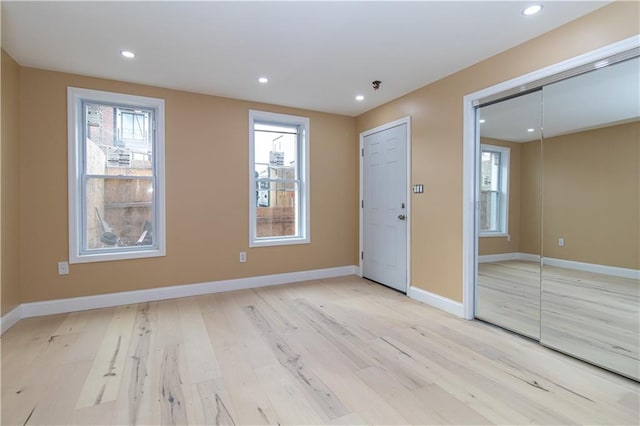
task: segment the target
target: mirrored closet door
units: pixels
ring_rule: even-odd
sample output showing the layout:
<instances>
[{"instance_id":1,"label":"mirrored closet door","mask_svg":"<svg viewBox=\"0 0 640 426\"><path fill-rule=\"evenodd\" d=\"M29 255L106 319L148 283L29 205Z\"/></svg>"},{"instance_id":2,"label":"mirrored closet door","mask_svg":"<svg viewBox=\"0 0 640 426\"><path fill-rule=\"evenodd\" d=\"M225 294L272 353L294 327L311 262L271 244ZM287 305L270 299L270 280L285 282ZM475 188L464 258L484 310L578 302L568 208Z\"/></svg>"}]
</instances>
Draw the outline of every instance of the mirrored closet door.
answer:
<instances>
[{"instance_id":1,"label":"mirrored closet door","mask_svg":"<svg viewBox=\"0 0 640 426\"><path fill-rule=\"evenodd\" d=\"M477 120L480 135L477 198L479 202L478 233L477 296L476 317L534 339L540 339L540 161L542 114L542 90L483 106L477 110Z\"/></svg>"},{"instance_id":2,"label":"mirrored closet door","mask_svg":"<svg viewBox=\"0 0 640 426\"><path fill-rule=\"evenodd\" d=\"M634 379L640 380L640 61L636 53L630 59L596 62L569 77L547 79L533 92L485 103L476 109L478 158L476 199L478 203L476 226L477 246L476 317L483 320L539 341L544 345Z\"/></svg>"},{"instance_id":3,"label":"mirrored closet door","mask_svg":"<svg viewBox=\"0 0 640 426\"><path fill-rule=\"evenodd\" d=\"M542 164L543 186L542 234L543 244L541 318L541 343L633 378L640 379L640 275L640 171L640 58L634 58L543 87L543 109L544 135Z\"/></svg>"}]
</instances>

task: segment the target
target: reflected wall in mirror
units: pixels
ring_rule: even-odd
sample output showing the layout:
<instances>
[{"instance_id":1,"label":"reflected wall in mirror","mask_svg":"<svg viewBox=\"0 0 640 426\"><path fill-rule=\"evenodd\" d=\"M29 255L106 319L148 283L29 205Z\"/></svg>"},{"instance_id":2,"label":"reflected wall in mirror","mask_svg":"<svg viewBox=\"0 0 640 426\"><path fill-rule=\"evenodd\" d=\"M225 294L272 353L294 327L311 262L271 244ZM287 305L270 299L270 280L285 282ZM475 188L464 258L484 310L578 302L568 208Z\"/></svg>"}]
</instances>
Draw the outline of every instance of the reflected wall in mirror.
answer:
<instances>
[{"instance_id":1,"label":"reflected wall in mirror","mask_svg":"<svg viewBox=\"0 0 640 426\"><path fill-rule=\"evenodd\" d=\"M540 141L542 92L538 91L482 107L477 109L478 126L480 130L477 198L480 202L478 214L478 257L476 287L476 317L535 339L540 337L540 161Z\"/></svg>"},{"instance_id":2,"label":"reflected wall in mirror","mask_svg":"<svg viewBox=\"0 0 640 426\"><path fill-rule=\"evenodd\" d=\"M636 58L543 87L544 108L543 173L543 258L541 316L541 343L638 380L640 376L640 109L640 60Z\"/></svg>"}]
</instances>

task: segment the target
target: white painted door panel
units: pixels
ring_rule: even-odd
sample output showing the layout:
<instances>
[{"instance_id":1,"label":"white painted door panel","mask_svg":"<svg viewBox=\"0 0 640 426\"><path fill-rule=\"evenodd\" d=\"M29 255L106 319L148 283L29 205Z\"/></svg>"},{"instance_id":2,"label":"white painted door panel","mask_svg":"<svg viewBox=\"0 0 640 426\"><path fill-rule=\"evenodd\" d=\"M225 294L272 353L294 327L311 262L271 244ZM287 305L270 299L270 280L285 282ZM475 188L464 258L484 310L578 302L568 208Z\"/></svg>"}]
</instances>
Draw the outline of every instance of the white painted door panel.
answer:
<instances>
[{"instance_id":1,"label":"white painted door panel","mask_svg":"<svg viewBox=\"0 0 640 426\"><path fill-rule=\"evenodd\" d=\"M405 123L364 137L363 180L364 205L363 210L363 276L406 293L407 259L406 241L407 169L406 149L407 141L407 124Z\"/></svg>"}]
</instances>

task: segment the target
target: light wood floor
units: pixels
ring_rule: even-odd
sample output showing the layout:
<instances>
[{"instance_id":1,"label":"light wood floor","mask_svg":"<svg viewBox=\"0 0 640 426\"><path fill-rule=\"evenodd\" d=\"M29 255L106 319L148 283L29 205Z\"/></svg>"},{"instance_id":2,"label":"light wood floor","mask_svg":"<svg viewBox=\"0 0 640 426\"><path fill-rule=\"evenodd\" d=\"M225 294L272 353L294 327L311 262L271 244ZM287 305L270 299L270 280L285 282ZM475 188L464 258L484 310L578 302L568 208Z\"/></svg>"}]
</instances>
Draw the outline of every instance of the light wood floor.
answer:
<instances>
[{"instance_id":1,"label":"light wood floor","mask_svg":"<svg viewBox=\"0 0 640 426\"><path fill-rule=\"evenodd\" d=\"M355 276L307 283L211 295L22 320L2 336L2 424L339 424L639 424L640 385L484 323L459 319Z\"/></svg>"},{"instance_id":2,"label":"light wood floor","mask_svg":"<svg viewBox=\"0 0 640 426\"><path fill-rule=\"evenodd\" d=\"M636 379L640 379L640 281L636 280L545 265L540 279L540 263L515 260L478 264L478 293L477 316L489 322L538 340L544 344Z\"/></svg>"},{"instance_id":3,"label":"light wood floor","mask_svg":"<svg viewBox=\"0 0 640 426\"><path fill-rule=\"evenodd\" d=\"M537 340L540 340L540 263L517 260L505 261L482 263L478 263L478 280L476 314L479 318Z\"/></svg>"},{"instance_id":4,"label":"light wood floor","mask_svg":"<svg viewBox=\"0 0 640 426\"><path fill-rule=\"evenodd\" d=\"M549 266L545 265L542 273L541 326L541 339L542 343L619 372L640 381L640 281L636 280Z\"/></svg>"}]
</instances>

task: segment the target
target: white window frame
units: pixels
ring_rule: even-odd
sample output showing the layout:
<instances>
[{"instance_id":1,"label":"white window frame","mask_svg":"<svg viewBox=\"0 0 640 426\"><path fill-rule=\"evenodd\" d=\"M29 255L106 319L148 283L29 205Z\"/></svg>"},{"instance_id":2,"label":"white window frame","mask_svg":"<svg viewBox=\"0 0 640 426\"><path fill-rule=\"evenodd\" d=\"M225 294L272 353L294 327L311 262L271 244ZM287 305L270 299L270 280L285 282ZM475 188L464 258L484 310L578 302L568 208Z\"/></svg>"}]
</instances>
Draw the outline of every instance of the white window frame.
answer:
<instances>
[{"instance_id":1,"label":"white window frame","mask_svg":"<svg viewBox=\"0 0 640 426\"><path fill-rule=\"evenodd\" d=\"M305 117L282 114L253 110L249 110L249 235L249 247L258 247L300 244L306 244L310 242L310 201L309 158L310 120ZM297 209L296 214L298 227L296 236L272 237L257 238L256 178L254 173L255 167L255 149L254 130L256 122L288 126L299 126L302 130L298 142L297 150L298 154L297 162L299 183Z\"/></svg>"},{"instance_id":2,"label":"white window frame","mask_svg":"<svg viewBox=\"0 0 640 426\"><path fill-rule=\"evenodd\" d=\"M69 263L84 263L166 256L165 184L164 143L164 100L160 99L87 89L68 87L67 91L68 135L68 181L69 223ZM154 141L155 147L153 153L154 157L153 218L153 246L111 248L103 250L84 250L82 242L85 238L83 215L84 203L83 190L84 154L83 128L84 124L82 105L85 101L145 109L153 109L155 118L154 128L155 136Z\"/></svg>"},{"instance_id":3,"label":"white window frame","mask_svg":"<svg viewBox=\"0 0 640 426\"><path fill-rule=\"evenodd\" d=\"M505 237L509 235L509 183L511 178L510 173L510 148L500 146L485 144L481 144L481 152L489 152L500 153L500 170L499 185L500 193L503 194L499 207L501 218L499 229L498 231L485 231L479 230L479 237Z\"/></svg>"}]
</instances>

